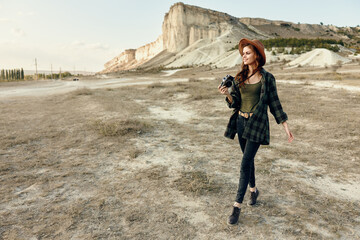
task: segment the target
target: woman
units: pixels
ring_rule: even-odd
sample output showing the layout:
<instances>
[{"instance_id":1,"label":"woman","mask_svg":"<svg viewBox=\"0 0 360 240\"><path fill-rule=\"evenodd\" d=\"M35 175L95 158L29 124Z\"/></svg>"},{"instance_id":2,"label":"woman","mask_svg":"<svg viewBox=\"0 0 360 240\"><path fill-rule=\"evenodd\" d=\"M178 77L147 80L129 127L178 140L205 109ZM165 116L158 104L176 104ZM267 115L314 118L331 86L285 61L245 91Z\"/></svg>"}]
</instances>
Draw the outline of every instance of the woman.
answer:
<instances>
[{"instance_id":1,"label":"woman","mask_svg":"<svg viewBox=\"0 0 360 240\"><path fill-rule=\"evenodd\" d=\"M255 175L254 158L261 144L262 145L268 145L270 141L269 130L269 123L267 109L269 108L277 123L282 124L288 137L288 142L292 142L294 137L289 128L287 122L288 116L283 110L278 97L274 75L265 71L263 67L266 62L266 58L263 44L258 40L250 40L245 38L240 40L239 45L239 50L243 60L241 70L235 77L230 88L219 85L219 92L226 96L226 100L230 108L234 108L234 112L231 117L224 136L233 139L237 133L243 156L241 164L239 184L235 202L233 206L233 211L229 218L228 223L233 225L237 223L241 211L241 207L248 183L250 188L250 200L247 205L255 205L260 192L255 185Z\"/></svg>"}]
</instances>

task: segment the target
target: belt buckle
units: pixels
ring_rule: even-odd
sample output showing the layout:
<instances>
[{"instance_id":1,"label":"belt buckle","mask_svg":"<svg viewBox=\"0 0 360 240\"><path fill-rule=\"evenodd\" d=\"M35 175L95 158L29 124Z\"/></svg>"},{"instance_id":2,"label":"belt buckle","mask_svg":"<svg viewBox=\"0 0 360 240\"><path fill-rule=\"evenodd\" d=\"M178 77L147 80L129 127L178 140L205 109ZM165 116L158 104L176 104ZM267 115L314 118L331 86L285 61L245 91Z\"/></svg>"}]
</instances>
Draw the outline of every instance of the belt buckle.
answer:
<instances>
[{"instance_id":1,"label":"belt buckle","mask_svg":"<svg viewBox=\"0 0 360 240\"><path fill-rule=\"evenodd\" d=\"M240 115L245 118L249 118L249 114L247 113L246 113L239 111Z\"/></svg>"}]
</instances>

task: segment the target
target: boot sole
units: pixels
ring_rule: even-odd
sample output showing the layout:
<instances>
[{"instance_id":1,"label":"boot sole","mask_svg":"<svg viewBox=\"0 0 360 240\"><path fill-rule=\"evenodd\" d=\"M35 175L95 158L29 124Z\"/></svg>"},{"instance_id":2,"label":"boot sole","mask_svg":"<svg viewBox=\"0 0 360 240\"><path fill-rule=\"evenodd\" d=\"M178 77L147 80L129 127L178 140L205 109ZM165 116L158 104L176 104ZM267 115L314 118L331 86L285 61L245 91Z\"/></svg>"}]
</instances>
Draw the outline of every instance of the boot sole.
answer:
<instances>
[{"instance_id":1,"label":"boot sole","mask_svg":"<svg viewBox=\"0 0 360 240\"><path fill-rule=\"evenodd\" d=\"M227 225L232 226L238 225L239 221L235 222L237 223L232 224L228 221L227 220Z\"/></svg>"}]
</instances>

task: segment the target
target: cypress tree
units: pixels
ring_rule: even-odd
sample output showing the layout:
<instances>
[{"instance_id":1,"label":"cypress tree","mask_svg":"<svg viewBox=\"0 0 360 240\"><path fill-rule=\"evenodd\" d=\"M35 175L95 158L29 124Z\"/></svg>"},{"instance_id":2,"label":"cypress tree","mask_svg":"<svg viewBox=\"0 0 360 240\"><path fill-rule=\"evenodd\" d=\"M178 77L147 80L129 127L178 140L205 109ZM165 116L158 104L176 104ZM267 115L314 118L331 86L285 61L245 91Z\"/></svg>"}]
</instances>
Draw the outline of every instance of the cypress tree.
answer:
<instances>
[{"instance_id":1,"label":"cypress tree","mask_svg":"<svg viewBox=\"0 0 360 240\"><path fill-rule=\"evenodd\" d=\"M24 72L23 68L21 68L20 79L24 80Z\"/></svg>"},{"instance_id":2,"label":"cypress tree","mask_svg":"<svg viewBox=\"0 0 360 240\"><path fill-rule=\"evenodd\" d=\"M1 80L5 80L5 73L3 68L1 71L1 74L0 78Z\"/></svg>"},{"instance_id":3,"label":"cypress tree","mask_svg":"<svg viewBox=\"0 0 360 240\"><path fill-rule=\"evenodd\" d=\"M5 76L6 80L9 80L9 74L7 69L6 68Z\"/></svg>"}]
</instances>

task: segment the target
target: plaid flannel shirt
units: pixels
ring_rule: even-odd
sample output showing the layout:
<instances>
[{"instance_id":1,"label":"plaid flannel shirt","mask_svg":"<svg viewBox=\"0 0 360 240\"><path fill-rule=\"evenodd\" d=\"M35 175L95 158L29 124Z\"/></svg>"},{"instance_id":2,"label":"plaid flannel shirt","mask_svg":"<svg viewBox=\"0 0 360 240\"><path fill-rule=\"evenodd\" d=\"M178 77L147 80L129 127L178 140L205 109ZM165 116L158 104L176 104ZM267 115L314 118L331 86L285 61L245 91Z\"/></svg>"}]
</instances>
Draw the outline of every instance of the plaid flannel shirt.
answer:
<instances>
[{"instance_id":1,"label":"plaid flannel shirt","mask_svg":"<svg viewBox=\"0 0 360 240\"><path fill-rule=\"evenodd\" d=\"M261 80L262 84L259 103L256 109L255 109L246 126L242 137L248 140L259 143L263 145L268 145L270 142L270 134L268 114L267 108L270 107L270 111L278 124L284 122L288 119L287 114L283 111L278 95L274 76L270 73L266 71L262 68L260 71L263 77ZM231 104L227 98L226 98L229 108L234 108L233 114L231 116L225 132L224 136L233 140L237 132L237 120L241 104L241 95L238 87L234 81L232 86L229 90L233 100Z\"/></svg>"}]
</instances>

